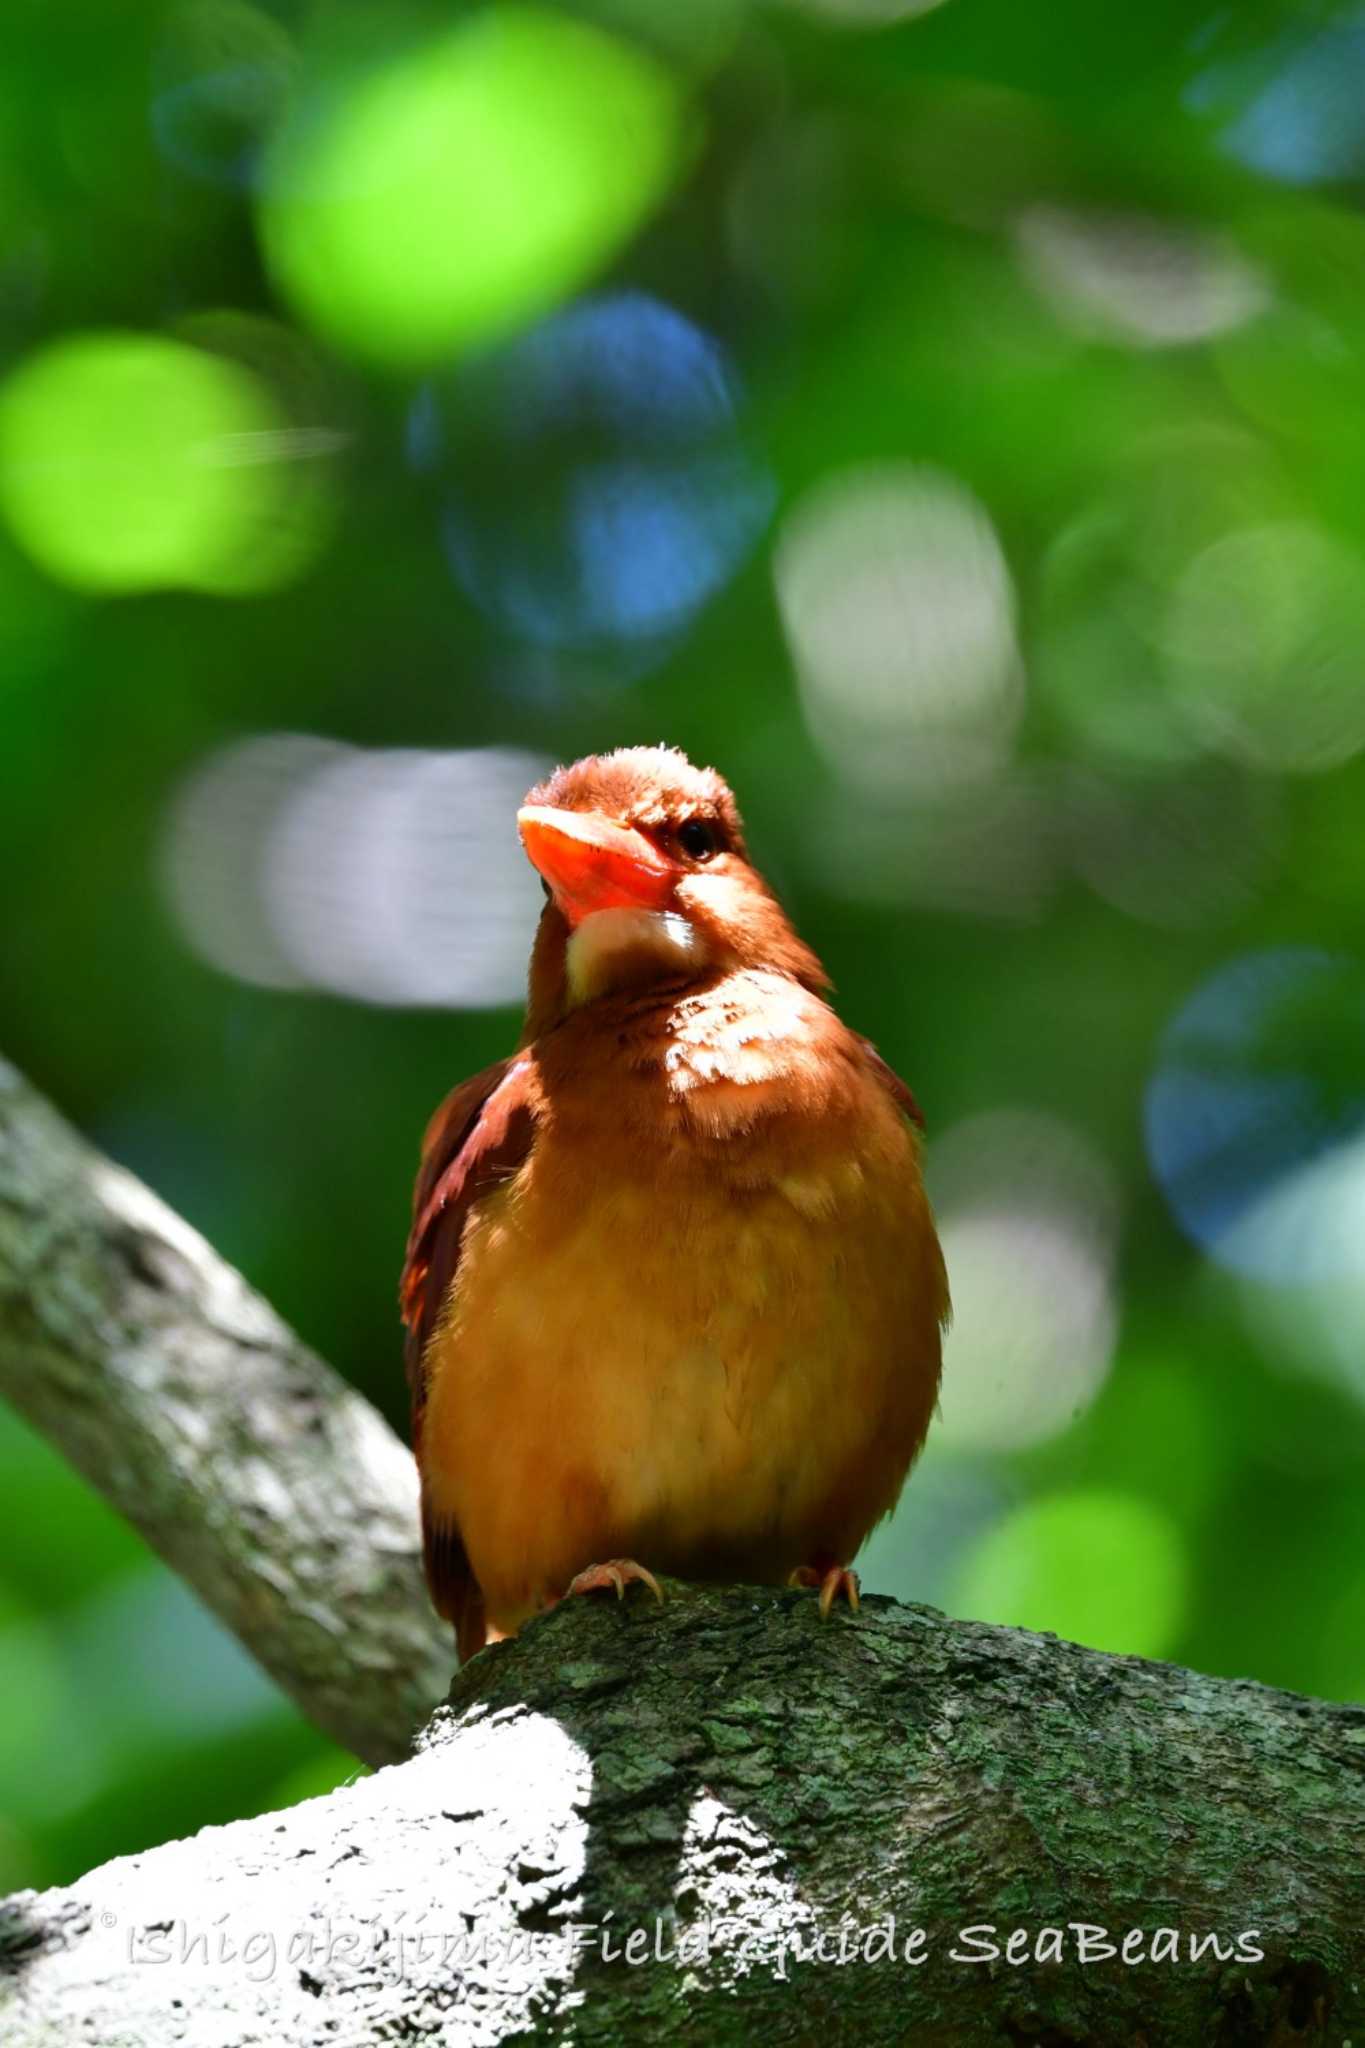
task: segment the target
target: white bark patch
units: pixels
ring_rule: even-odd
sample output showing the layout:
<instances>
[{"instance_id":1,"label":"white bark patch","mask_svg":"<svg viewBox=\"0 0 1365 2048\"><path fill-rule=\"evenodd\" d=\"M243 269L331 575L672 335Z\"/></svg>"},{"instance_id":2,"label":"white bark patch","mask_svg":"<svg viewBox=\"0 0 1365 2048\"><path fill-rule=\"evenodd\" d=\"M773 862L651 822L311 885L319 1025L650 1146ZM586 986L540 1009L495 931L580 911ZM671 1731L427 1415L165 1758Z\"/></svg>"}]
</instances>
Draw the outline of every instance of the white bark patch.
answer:
<instances>
[{"instance_id":1,"label":"white bark patch","mask_svg":"<svg viewBox=\"0 0 1365 2048\"><path fill-rule=\"evenodd\" d=\"M756 1970L781 1972L780 1946L790 1953L795 1945L809 1942L816 1932L816 1916L785 1871L788 1856L749 1819L707 1791L696 1796L686 1821L675 1897L680 1906L679 1961L685 1965L691 1948L707 1959L711 1981L732 1982ZM689 1921L695 1930L695 1941L690 1943L683 1932Z\"/></svg>"},{"instance_id":2,"label":"white bark patch","mask_svg":"<svg viewBox=\"0 0 1365 2048\"><path fill-rule=\"evenodd\" d=\"M54 2039L145 2043L175 2040L178 2048L221 2048L225 2040L294 2043L316 2038L320 2014L345 2012L355 2042L387 2038L386 2025L482 2048L559 2007L569 1991L575 1959L566 1929L581 1909L591 1762L556 1721L520 1710L463 1726L459 1743L440 1741L410 1762L281 1813L267 1836L260 1821L243 1821L105 1865L43 1904L88 1931L33 1960L17 1981L17 2005L5 2008L5 2042L28 2043L24 2012L41 2013Z\"/></svg>"}]
</instances>

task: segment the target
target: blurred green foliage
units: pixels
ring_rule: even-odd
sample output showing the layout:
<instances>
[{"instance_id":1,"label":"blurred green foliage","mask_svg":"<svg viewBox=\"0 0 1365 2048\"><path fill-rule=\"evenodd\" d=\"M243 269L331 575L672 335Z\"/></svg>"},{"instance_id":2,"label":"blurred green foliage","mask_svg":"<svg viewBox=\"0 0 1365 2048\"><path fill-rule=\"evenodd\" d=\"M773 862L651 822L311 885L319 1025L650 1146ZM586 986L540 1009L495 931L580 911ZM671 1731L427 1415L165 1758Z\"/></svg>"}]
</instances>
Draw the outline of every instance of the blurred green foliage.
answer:
<instances>
[{"instance_id":1,"label":"blurred green foliage","mask_svg":"<svg viewBox=\"0 0 1365 2048\"><path fill-rule=\"evenodd\" d=\"M441 1093L510 1046L535 888L518 877L509 793L536 762L663 736L728 773L763 864L836 979L841 1006L916 1087L958 1302L943 1422L898 1514L863 1560L873 1588L1336 1697L1365 1699L1365 1112L1360 1005L1365 827L1365 14L1321 0L1022 8L1010 0L716 0L678 10L627 0L474 9L337 0L12 0L0 21L0 810L0 1046L97 1141L153 1183L403 1428L394 1289L418 1133ZM23 1427L0 1418L9 1539L0 1568L0 1886L59 1880L108 1855L321 1788L349 1773L120 1524Z\"/></svg>"}]
</instances>

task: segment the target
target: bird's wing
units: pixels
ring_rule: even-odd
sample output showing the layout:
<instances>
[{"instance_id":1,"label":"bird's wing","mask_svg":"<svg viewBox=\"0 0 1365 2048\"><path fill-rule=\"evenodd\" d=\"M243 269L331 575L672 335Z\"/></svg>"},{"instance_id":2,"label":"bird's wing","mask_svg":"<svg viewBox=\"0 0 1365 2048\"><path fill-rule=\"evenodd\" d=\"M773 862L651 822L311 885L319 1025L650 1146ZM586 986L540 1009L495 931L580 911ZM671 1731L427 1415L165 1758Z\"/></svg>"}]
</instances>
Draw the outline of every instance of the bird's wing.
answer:
<instances>
[{"instance_id":1,"label":"bird's wing","mask_svg":"<svg viewBox=\"0 0 1365 2048\"><path fill-rule=\"evenodd\" d=\"M522 1054L492 1066L456 1088L438 1108L427 1127L414 1195L413 1220L400 1287L401 1312L407 1328L406 1363L411 1399L413 1449L422 1468L422 1426L429 1381L428 1348L458 1269L466 1220L475 1203L518 1171L529 1153L533 1135L530 1055ZM484 1643L483 1605L458 1528L449 1519L431 1514L423 1487L423 1542L427 1578L436 1609L455 1623L462 1660Z\"/></svg>"},{"instance_id":2,"label":"bird's wing","mask_svg":"<svg viewBox=\"0 0 1365 2048\"><path fill-rule=\"evenodd\" d=\"M862 1039L861 1044L873 1071L897 1105L918 1127L923 1128L925 1120L917 1100L909 1086L894 1071L868 1039Z\"/></svg>"}]
</instances>

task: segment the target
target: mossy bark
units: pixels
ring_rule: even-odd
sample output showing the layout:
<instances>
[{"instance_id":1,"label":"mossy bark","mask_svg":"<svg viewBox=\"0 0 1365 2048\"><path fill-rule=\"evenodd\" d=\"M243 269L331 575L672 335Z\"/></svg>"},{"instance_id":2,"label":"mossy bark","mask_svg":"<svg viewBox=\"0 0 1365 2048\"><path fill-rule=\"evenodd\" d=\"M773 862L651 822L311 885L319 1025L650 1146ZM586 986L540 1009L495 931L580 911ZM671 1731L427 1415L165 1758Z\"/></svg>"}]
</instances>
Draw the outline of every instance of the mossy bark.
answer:
<instances>
[{"instance_id":1,"label":"mossy bark","mask_svg":"<svg viewBox=\"0 0 1365 2048\"><path fill-rule=\"evenodd\" d=\"M0 1992L0 2036L9 2048L88 2038L118 2048L170 2041L236 2048L265 2038L283 2048L335 2038L353 2048L417 2040L869 2044L1236 2048L1365 2040L1365 1712L869 1599L861 1615L819 1623L811 1594L670 1587L668 1603L573 1601L470 1664L412 1760L325 1799L108 1866L67 1891L10 1902L8 2003ZM217 1929L236 1951L226 1960L179 1952Z\"/></svg>"}]
</instances>

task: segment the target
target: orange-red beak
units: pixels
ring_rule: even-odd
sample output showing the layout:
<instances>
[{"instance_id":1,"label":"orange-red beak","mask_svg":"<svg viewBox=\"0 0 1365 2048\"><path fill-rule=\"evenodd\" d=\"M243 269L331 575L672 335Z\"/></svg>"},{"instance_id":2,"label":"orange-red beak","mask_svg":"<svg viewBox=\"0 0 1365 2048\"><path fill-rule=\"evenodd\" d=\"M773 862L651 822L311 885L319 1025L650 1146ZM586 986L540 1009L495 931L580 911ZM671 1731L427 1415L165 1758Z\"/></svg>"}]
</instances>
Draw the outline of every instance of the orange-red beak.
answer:
<instances>
[{"instance_id":1,"label":"orange-red beak","mask_svg":"<svg viewBox=\"0 0 1365 2048\"><path fill-rule=\"evenodd\" d=\"M518 826L526 853L547 884L571 928L595 912L616 908L659 910L668 904L679 870L643 833L591 814L532 804L518 811Z\"/></svg>"}]
</instances>

